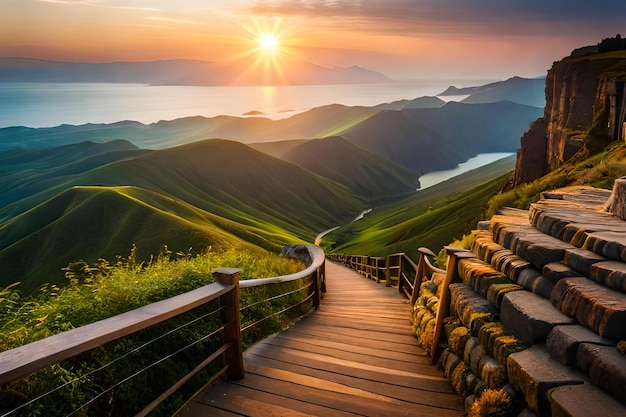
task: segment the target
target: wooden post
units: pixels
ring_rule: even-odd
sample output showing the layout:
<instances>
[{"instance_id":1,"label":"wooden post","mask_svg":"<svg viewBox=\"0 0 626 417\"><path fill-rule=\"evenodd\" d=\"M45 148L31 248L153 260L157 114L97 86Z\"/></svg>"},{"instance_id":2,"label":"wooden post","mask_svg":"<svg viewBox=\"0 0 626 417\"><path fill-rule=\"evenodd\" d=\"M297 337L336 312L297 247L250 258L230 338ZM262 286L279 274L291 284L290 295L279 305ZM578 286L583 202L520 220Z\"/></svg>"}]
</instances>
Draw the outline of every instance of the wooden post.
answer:
<instances>
[{"instance_id":1,"label":"wooden post","mask_svg":"<svg viewBox=\"0 0 626 417\"><path fill-rule=\"evenodd\" d=\"M398 291L399 293L403 293L404 285L404 280L402 279L403 275L403 253L398 253L394 255L398 257Z\"/></svg>"},{"instance_id":2,"label":"wooden post","mask_svg":"<svg viewBox=\"0 0 626 417\"><path fill-rule=\"evenodd\" d=\"M458 274L458 259L476 257L470 250L447 247L446 251L448 255L448 260L446 268L446 275L444 281L441 285L443 285L439 301L431 350L431 365L436 363L438 355L438 348L443 330L443 322L449 313L450 301L450 295L449 286Z\"/></svg>"},{"instance_id":3,"label":"wooden post","mask_svg":"<svg viewBox=\"0 0 626 417\"><path fill-rule=\"evenodd\" d=\"M220 268L212 271L215 281L226 285L230 285L234 286L233 290L228 292L220 297L220 306L223 308L221 312L221 319L224 326L223 335L225 345L229 344L230 348L225 351L225 358L228 368L225 375L229 379L236 380L244 377L244 369L242 351L240 315L239 286L239 280L240 270L235 268Z\"/></svg>"},{"instance_id":4,"label":"wooden post","mask_svg":"<svg viewBox=\"0 0 626 417\"><path fill-rule=\"evenodd\" d=\"M313 272L312 276L313 290L313 296L312 301L314 309L316 310L319 308L321 295L320 292L320 273L319 269L317 269Z\"/></svg>"},{"instance_id":5,"label":"wooden post","mask_svg":"<svg viewBox=\"0 0 626 417\"><path fill-rule=\"evenodd\" d=\"M418 265L414 281L414 285L413 290L410 301L410 305L413 307L419 295L420 287L426 275L426 256L430 256L434 257L436 256L429 248L421 247L417 249L420 254Z\"/></svg>"}]
</instances>

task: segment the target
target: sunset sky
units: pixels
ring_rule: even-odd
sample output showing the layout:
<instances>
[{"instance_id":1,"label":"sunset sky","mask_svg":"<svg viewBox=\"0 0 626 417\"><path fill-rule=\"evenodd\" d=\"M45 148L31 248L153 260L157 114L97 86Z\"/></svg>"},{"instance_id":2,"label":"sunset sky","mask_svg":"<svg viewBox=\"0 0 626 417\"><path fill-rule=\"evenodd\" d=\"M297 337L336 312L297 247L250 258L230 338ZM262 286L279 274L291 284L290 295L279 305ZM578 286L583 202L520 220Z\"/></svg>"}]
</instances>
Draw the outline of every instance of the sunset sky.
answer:
<instances>
[{"instance_id":1,"label":"sunset sky","mask_svg":"<svg viewBox=\"0 0 626 417\"><path fill-rule=\"evenodd\" d=\"M597 43L603 38L626 34L626 8L623 0L350 0L342 1L314 0L0 0L0 56L88 62L141 61L168 59L194 59L222 62L245 59L257 51L260 37L274 34L281 54L328 67L358 65L382 72L393 78L467 78L504 79L514 75L530 77L543 75L553 62L569 54L573 48Z\"/></svg>"}]
</instances>

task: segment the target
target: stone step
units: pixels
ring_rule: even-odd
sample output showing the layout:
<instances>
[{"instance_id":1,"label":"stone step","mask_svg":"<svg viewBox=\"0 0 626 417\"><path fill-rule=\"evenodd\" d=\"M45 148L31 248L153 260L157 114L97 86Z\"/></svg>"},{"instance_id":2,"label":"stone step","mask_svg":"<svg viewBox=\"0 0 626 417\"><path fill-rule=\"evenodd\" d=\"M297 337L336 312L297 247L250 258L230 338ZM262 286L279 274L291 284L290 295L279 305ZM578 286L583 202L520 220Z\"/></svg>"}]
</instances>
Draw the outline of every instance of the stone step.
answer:
<instances>
[{"instance_id":1,"label":"stone step","mask_svg":"<svg viewBox=\"0 0 626 417\"><path fill-rule=\"evenodd\" d=\"M604 211L601 201L606 201L610 195L609 190L574 188L570 188L548 193L542 193L542 198L536 203L532 204L529 213L530 223L540 231L570 244L576 247L590 250L609 259L626 261L626 222L615 216Z\"/></svg>"},{"instance_id":2,"label":"stone step","mask_svg":"<svg viewBox=\"0 0 626 417\"><path fill-rule=\"evenodd\" d=\"M504 275L512 282L545 298L549 299L551 291L554 287L554 283L544 277L527 261L497 243L493 242L491 235L484 232L479 232L476 237L471 251L477 254L479 258L485 262L490 263L495 270L500 272ZM499 299L495 305L499 308L501 301ZM513 288L507 288L507 290L513 290Z\"/></svg>"},{"instance_id":3,"label":"stone step","mask_svg":"<svg viewBox=\"0 0 626 417\"><path fill-rule=\"evenodd\" d=\"M535 294L545 299L550 299L551 293L554 287L554 283L546 278L532 266L521 271L516 283Z\"/></svg>"},{"instance_id":4,"label":"stone step","mask_svg":"<svg viewBox=\"0 0 626 417\"><path fill-rule=\"evenodd\" d=\"M500 311L500 319L504 326L508 329L518 338L528 345L532 345L545 341L549 333L555 326L564 325L575 324L575 320L567 316L553 306L548 300L528 291L514 291L506 294L502 303Z\"/></svg>"},{"instance_id":5,"label":"stone step","mask_svg":"<svg viewBox=\"0 0 626 417\"><path fill-rule=\"evenodd\" d=\"M512 291L523 290L522 286L513 283L502 273L495 269L489 264L477 258L464 259L459 261L458 271L464 283L472 288L478 294L485 298L495 307L499 310L504 294Z\"/></svg>"},{"instance_id":6,"label":"stone step","mask_svg":"<svg viewBox=\"0 0 626 417\"><path fill-rule=\"evenodd\" d=\"M576 248L566 250L563 261L563 263L581 274L580 276L591 277L591 269L593 264L600 262L606 261L606 259L592 251Z\"/></svg>"},{"instance_id":7,"label":"stone step","mask_svg":"<svg viewBox=\"0 0 626 417\"><path fill-rule=\"evenodd\" d=\"M598 262L591 265L590 275L587 275L597 282L624 293L626 293L626 263L617 261L606 261L602 262Z\"/></svg>"},{"instance_id":8,"label":"stone step","mask_svg":"<svg viewBox=\"0 0 626 417\"><path fill-rule=\"evenodd\" d=\"M507 370L509 381L513 387L523 393L528 408L535 413L542 416L551 416L551 405L549 393L552 389L569 385L577 385L585 383L585 378L583 374L562 365L551 358L545 347L538 345L525 350L511 354L507 361Z\"/></svg>"},{"instance_id":9,"label":"stone step","mask_svg":"<svg viewBox=\"0 0 626 417\"><path fill-rule=\"evenodd\" d=\"M554 262L544 265L542 271L542 275L551 282L555 284L561 279L569 277L579 277L581 273L579 273L570 267L561 262Z\"/></svg>"},{"instance_id":10,"label":"stone step","mask_svg":"<svg viewBox=\"0 0 626 417\"><path fill-rule=\"evenodd\" d=\"M477 336L479 330L482 325L488 322L492 322L498 320L498 312L494 306L487 300L479 295L470 287L463 283L454 283L449 286L451 298L450 307L451 315L456 315L464 326L468 328L473 336Z\"/></svg>"},{"instance_id":11,"label":"stone step","mask_svg":"<svg viewBox=\"0 0 626 417\"><path fill-rule=\"evenodd\" d=\"M626 295L603 286L583 277L561 279L555 286L550 299L551 303L562 312L568 316L577 318L578 322L603 337L618 339L626 339Z\"/></svg>"},{"instance_id":12,"label":"stone step","mask_svg":"<svg viewBox=\"0 0 626 417\"><path fill-rule=\"evenodd\" d=\"M563 260L566 250L575 249L573 245L562 241L550 235L544 233L538 230L530 224L522 224L509 221L505 216L494 216L492 231L492 235L494 242L510 250L524 260L531 263L536 269L540 270L547 264L553 262L559 262Z\"/></svg>"},{"instance_id":13,"label":"stone step","mask_svg":"<svg viewBox=\"0 0 626 417\"><path fill-rule=\"evenodd\" d=\"M584 343L605 346L610 346L615 347L614 343L608 340L603 338L587 328L580 325L568 325L564 326L557 326L552 329L547 338L546 347L551 356L556 360L564 365L572 367L576 367L579 347Z\"/></svg>"},{"instance_id":14,"label":"stone step","mask_svg":"<svg viewBox=\"0 0 626 417\"><path fill-rule=\"evenodd\" d=\"M587 249L610 259L626 262L626 227L622 227L622 229L618 231L616 227L610 231L595 232L588 234L582 249ZM626 222L620 221L625 224Z\"/></svg>"},{"instance_id":15,"label":"stone step","mask_svg":"<svg viewBox=\"0 0 626 417\"><path fill-rule=\"evenodd\" d=\"M612 346L605 346L589 343L582 343L579 348L577 354L577 363L578 367L588 374L593 384L610 394L615 398L623 403L626 403L626 357L618 351L616 347Z\"/></svg>"},{"instance_id":16,"label":"stone step","mask_svg":"<svg viewBox=\"0 0 626 417\"><path fill-rule=\"evenodd\" d=\"M573 385L563 386L550 390L548 394L551 405L551 409L552 417L587 417L591 416L614 417L622 417L626 416L626 405L622 404L595 387L589 384L582 384L580 385Z\"/></svg>"}]
</instances>

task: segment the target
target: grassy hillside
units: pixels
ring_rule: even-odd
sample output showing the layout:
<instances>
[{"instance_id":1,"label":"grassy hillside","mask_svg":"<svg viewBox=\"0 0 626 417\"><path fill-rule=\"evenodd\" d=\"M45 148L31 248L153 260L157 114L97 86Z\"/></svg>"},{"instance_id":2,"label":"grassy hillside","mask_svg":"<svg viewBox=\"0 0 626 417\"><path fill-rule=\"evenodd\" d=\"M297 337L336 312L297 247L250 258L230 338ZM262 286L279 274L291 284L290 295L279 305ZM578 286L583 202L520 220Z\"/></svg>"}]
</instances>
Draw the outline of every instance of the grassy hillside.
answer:
<instances>
[{"instance_id":1,"label":"grassy hillside","mask_svg":"<svg viewBox=\"0 0 626 417\"><path fill-rule=\"evenodd\" d=\"M612 189L615 179L626 175L626 145L621 142L614 142L606 148L603 152L588 158L583 155L577 155L561 167L530 183L520 185L510 190L495 195L489 202L487 216L493 216L501 207L512 207L526 209L534 202L538 200L542 191L573 185L587 185L599 188Z\"/></svg>"},{"instance_id":2,"label":"grassy hillside","mask_svg":"<svg viewBox=\"0 0 626 417\"><path fill-rule=\"evenodd\" d=\"M328 137L330 138L311 140L293 148L284 155L283 159L307 169L323 177L333 180L370 199L375 199L388 196L394 196L414 191L419 185L417 173L379 155L373 154L340 137Z\"/></svg>"},{"instance_id":3,"label":"grassy hillside","mask_svg":"<svg viewBox=\"0 0 626 417\"><path fill-rule=\"evenodd\" d=\"M404 252L415 258L417 247L426 246L436 251L453 240L470 231L481 218L488 200L501 189L508 180L516 160L512 156L464 174L428 188L400 201L381 207L377 207L361 220L353 222L332 232L324 237L322 245L328 252L379 256L399 252Z\"/></svg>"},{"instance_id":4,"label":"grassy hillside","mask_svg":"<svg viewBox=\"0 0 626 417\"><path fill-rule=\"evenodd\" d=\"M150 191L131 187L74 187L47 201L41 205L17 217L0 228L0 263L2 267L0 286L6 286L17 281L21 281L20 289L25 292L33 291L44 283L63 283L64 279L61 269L77 259L93 264L101 257L113 263L117 256L126 256L134 243L137 247L137 259L149 259L151 254L158 254L161 246L166 245L174 252L202 253L210 247L220 249L238 248L250 252L260 252L262 247L277 250L281 241L285 244L299 239L284 232L269 236L268 231L250 228L244 232L242 227L183 203ZM237 228L241 229L241 237L235 234Z\"/></svg>"},{"instance_id":5,"label":"grassy hillside","mask_svg":"<svg viewBox=\"0 0 626 417\"><path fill-rule=\"evenodd\" d=\"M75 144L31 150L27 149L15 149L0 153L0 207L7 205L47 189L59 183L98 167L114 162L139 156L151 151L139 149L129 142L121 140L105 143L82 142Z\"/></svg>"},{"instance_id":6,"label":"grassy hillside","mask_svg":"<svg viewBox=\"0 0 626 417\"><path fill-rule=\"evenodd\" d=\"M241 143L221 140L208 140L165 150L142 153L135 157L127 157L75 175L52 175L46 179L46 173L62 171L64 167L42 162L42 169L34 169L35 160L29 163L23 183L17 187L32 192L29 196L15 201L0 209L0 263L2 270L0 285L24 280L24 288L32 289L41 283L63 279L59 269L77 258L89 261L126 254L134 243L142 260L157 252L164 243L174 250L200 252L207 247L279 250L286 244L301 241L312 241L318 232L353 219L364 207L364 199L344 186L316 175L302 168L252 149ZM11 175L19 177L19 170Z\"/></svg>"},{"instance_id":7,"label":"grassy hillside","mask_svg":"<svg viewBox=\"0 0 626 417\"><path fill-rule=\"evenodd\" d=\"M487 152L514 152L519 145L519 139L533 121L543 113L543 109L506 102L470 105L450 102L443 107L434 109L410 109L399 111L385 111L379 113L342 134L348 140L372 152L378 153L413 170L423 173L452 168L476 154Z\"/></svg>"}]
</instances>

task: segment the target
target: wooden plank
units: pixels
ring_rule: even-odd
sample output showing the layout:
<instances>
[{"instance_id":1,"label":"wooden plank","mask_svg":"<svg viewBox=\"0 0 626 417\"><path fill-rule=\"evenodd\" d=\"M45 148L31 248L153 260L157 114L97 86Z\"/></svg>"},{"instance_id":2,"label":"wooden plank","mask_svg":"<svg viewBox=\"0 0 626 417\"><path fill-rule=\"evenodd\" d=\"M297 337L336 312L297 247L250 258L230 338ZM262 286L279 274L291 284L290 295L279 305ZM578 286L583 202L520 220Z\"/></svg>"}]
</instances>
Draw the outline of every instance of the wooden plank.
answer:
<instances>
[{"instance_id":1,"label":"wooden plank","mask_svg":"<svg viewBox=\"0 0 626 417\"><path fill-rule=\"evenodd\" d=\"M279 369L302 375L306 375L356 388L380 395L413 403L460 410L463 408L456 400L456 394L447 384L442 386L444 392L431 391L398 385L374 379L367 379L332 371L313 368L251 355L247 359L247 371L262 375L267 368Z\"/></svg>"},{"instance_id":2,"label":"wooden plank","mask_svg":"<svg viewBox=\"0 0 626 417\"><path fill-rule=\"evenodd\" d=\"M299 355L297 351L289 352L277 351L269 350L251 352L251 356L309 368L316 370L327 371L341 375L345 375L366 380L378 381L382 383L422 390L428 392L434 392L449 393L453 391L446 379L434 380L430 378L420 378L419 375L394 374L383 368L369 367L362 366L361 364L342 361L324 360L327 358L321 357L314 358L307 356Z\"/></svg>"},{"instance_id":3,"label":"wooden plank","mask_svg":"<svg viewBox=\"0 0 626 417\"><path fill-rule=\"evenodd\" d=\"M385 358L414 363L420 359L420 355L415 352L399 352L391 350L386 350L369 346L354 345L346 342L345 340L340 342L329 341L320 339L312 339L309 337L301 337L290 332L277 335L277 339L281 339L295 341L302 343L306 343L310 346L315 347L321 347L339 350L340 351L348 351L354 353L358 353L375 357Z\"/></svg>"},{"instance_id":4,"label":"wooden plank","mask_svg":"<svg viewBox=\"0 0 626 417\"><path fill-rule=\"evenodd\" d=\"M347 363L358 364L358 366L367 367L378 369L383 369L387 372L394 373L398 373L409 376L418 374L423 377L431 377L435 380L441 379L441 373L437 368L430 365L410 364L412 363L369 357L365 355L320 348L314 349L310 349L304 348L301 344L296 346L292 343L280 344L273 339L263 344L266 348L289 353L300 355L311 359L322 358L330 363Z\"/></svg>"},{"instance_id":5,"label":"wooden plank","mask_svg":"<svg viewBox=\"0 0 626 417\"><path fill-rule=\"evenodd\" d=\"M416 339L414 335L408 334L392 334L381 332L370 331L365 332L353 329L344 329L341 334L328 331L328 325L310 322L307 317L293 327L287 330L299 333L309 333L317 337L334 338L338 337L340 338L347 337L360 339L364 343L388 342L396 347L401 349L407 346L415 347L416 343ZM420 348L418 352L424 352Z\"/></svg>"},{"instance_id":6,"label":"wooden plank","mask_svg":"<svg viewBox=\"0 0 626 417\"><path fill-rule=\"evenodd\" d=\"M267 390L263 388L259 389L229 382L222 381L208 391L200 398L200 403L211 407L211 411L217 408L235 413L239 416L262 417L282 416L291 417L316 416L324 417L328 416L347 417L353 417L357 414L344 412L324 405L315 404L295 398L289 398ZM190 417L208 417L214 414L184 414ZM247 376L245 379L249 381Z\"/></svg>"},{"instance_id":7,"label":"wooden plank","mask_svg":"<svg viewBox=\"0 0 626 417\"><path fill-rule=\"evenodd\" d=\"M270 393L278 393L284 398L304 401L321 406L326 406L336 410L374 417L387 417L391 415L399 417L432 417L434 408L439 416L458 416L459 410L450 410L412 404L402 401L389 398L379 399L359 397L341 392L336 392L325 387L319 388L311 387L294 382L271 378L264 376L248 373L245 378L232 383Z\"/></svg>"}]
</instances>

